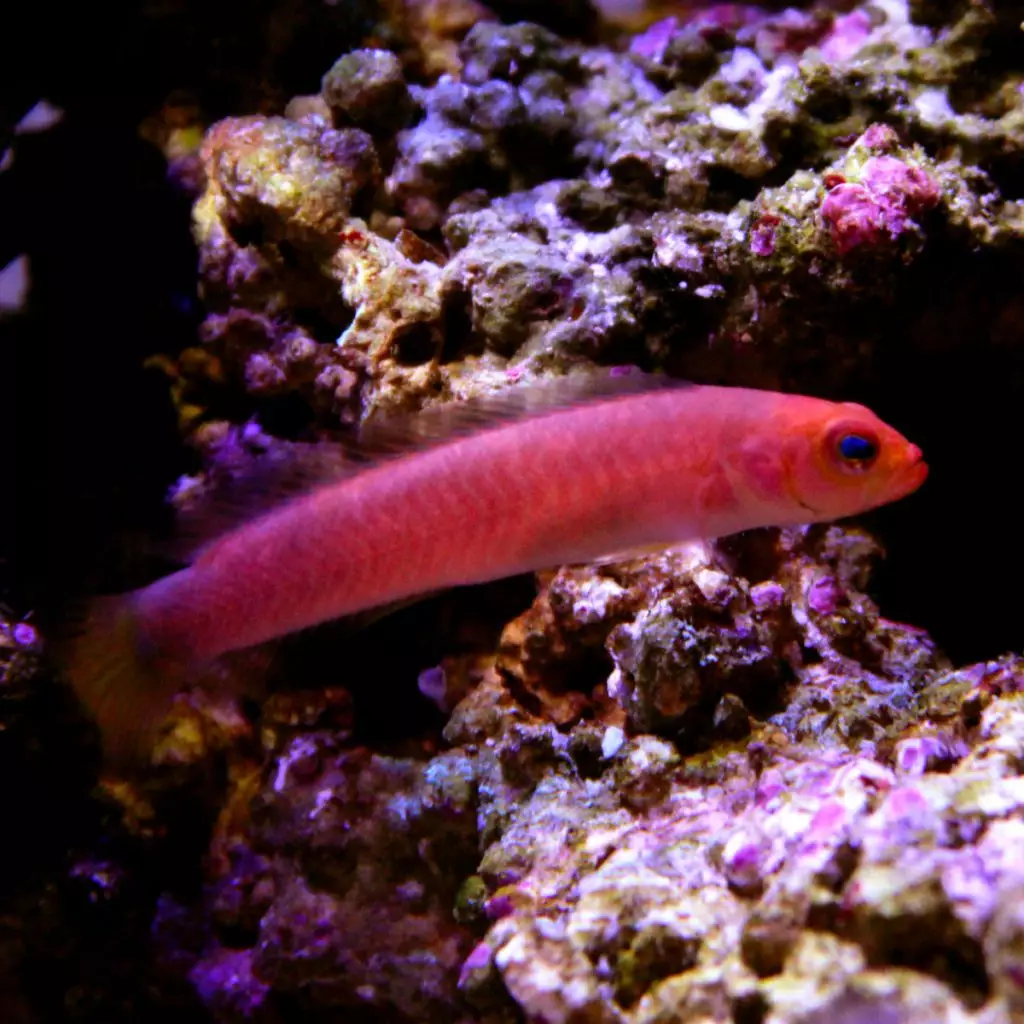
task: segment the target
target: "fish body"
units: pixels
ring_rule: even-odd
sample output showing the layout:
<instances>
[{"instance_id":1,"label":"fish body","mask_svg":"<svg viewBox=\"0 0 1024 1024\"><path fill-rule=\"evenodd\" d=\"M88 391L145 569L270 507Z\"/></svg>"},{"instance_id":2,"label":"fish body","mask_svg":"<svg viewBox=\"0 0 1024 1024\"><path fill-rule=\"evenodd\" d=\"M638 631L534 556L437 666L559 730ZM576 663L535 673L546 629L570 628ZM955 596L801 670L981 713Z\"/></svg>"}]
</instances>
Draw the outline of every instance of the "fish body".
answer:
<instances>
[{"instance_id":1,"label":"fish body","mask_svg":"<svg viewBox=\"0 0 1024 1024\"><path fill-rule=\"evenodd\" d=\"M491 426L408 452L314 489L227 533L199 553L192 565L106 607L103 618L86 626L86 646L71 663L71 678L108 733L122 732L125 715L114 707L110 687L132 686L96 632L129 642L131 662L147 661L150 694L165 698L181 681L169 667L191 665L313 625L447 587L483 582L553 565L589 561L617 552L719 536L768 525L789 525L841 518L899 498L921 486L927 472L919 450L864 407L772 392L687 385L598 397ZM844 438L864 441L853 459L842 454ZM107 665L99 679L90 659Z\"/></svg>"}]
</instances>

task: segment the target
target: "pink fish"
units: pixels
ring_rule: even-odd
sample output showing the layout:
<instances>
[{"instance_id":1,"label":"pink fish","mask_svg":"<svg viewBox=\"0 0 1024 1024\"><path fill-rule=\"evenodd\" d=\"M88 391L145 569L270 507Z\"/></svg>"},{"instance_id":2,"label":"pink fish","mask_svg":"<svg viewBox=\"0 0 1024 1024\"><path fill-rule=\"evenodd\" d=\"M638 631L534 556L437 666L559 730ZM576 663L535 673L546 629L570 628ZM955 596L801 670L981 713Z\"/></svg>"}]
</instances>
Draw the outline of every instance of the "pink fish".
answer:
<instances>
[{"instance_id":1,"label":"pink fish","mask_svg":"<svg viewBox=\"0 0 1024 1024\"><path fill-rule=\"evenodd\" d=\"M563 378L552 384L511 388L508 397L442 406L409 421L410 433L419 443L354 471L333 469L318 485L228 532L201 550L189 566L134 593L96 602L71 650L67 674L101 727L108 753L117 758L140 754L188 670L223 654L336 618L378 608L443 588L488 581L532 570L767 526L797 525L849 516L903 497L920 487L927 474L921 451L863 406L755 390L677 384L637 375Z\"/></svg>"}]
</instances>

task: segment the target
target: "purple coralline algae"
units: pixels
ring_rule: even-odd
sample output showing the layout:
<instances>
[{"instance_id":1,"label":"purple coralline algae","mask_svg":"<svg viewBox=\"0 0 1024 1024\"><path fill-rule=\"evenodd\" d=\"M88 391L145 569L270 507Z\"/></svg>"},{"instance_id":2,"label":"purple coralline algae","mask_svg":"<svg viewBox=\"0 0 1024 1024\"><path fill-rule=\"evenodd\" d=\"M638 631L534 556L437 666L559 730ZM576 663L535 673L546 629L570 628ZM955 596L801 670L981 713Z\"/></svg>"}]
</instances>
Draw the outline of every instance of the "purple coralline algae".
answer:
<instances>
[{"instance_id":1,"label":"purple coralline algae","mask_svg":"<svg viewBox=\"0 0 1024 1024\"><path fill-rule=\"evenodd\" d=\"M372 627L362 651L353 630L308 666L288 658L316 637L228 660L176 701L144 781L108 778L90 795L97 751L44 670L44 637L29 620L0 617L0 752L69 822L46 836L62 883L32 882L0 917L0 1005L20 1022L42 1005L25 966L80 961L62 977L68 1020L105 1019L113 991L130 1014L163 999L175 1018L265 1024L333 1019L466 1024L728 1024L1010 1024L1024 1017L1024 660L999 648L975 663L946 654L926 630L892 620L878 580L883 541L895 564L923 521L951 519L947 508L920 505L904 519L762 531L589 566L560 566L461 603L457 594ZM601 6L507 25L524 4L408 0L366 8L368 28L315 72L308 93L248 107L207 125L200 105L170 100L142 126L191 196L204 322L177 354L158 354L194 466L171 490L181 517L298 441L346 437L366 420L517 386L582 365L637 364L703 380L881 402L940 439L953 418L982 455L995 442L972 422L980 401L957 374L984 357L1002 370L985 383L984 406L1014 408L1020 393L1021 158L1024 151L1020 10L984 3L816 3L783 11L743 4ZM1015 537L975 522L941 538L939 598L1003 607L975 578ZM999 513L993 486L936 446L936 463L987 517ZM137 971L100 968L87 940L119 913L127 924L107 959ZM934 394L918 368L951 352L958 391ZM44 755L53 747L90 769L55 780ZM14 794L5 822L29 820Z\"/></svg>"}]
</instances>

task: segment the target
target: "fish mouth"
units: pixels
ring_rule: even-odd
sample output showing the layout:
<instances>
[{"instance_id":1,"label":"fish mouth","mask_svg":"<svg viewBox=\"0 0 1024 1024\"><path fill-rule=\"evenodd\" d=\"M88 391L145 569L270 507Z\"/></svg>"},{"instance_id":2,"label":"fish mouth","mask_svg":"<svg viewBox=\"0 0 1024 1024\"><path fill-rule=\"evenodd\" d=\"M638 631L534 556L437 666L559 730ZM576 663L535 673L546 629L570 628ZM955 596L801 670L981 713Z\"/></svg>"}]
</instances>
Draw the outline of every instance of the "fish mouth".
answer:
<instances>
[{"instance_id":1,"label":"fish mouth","mask_svg":"<svg viewBox=\"0 0 1024 1024\"><path fill-rule=\"evenodd\" d=\"M907 463L902 478L901 496L909 495L923 485L929 474L929 468L924 460L922 450L915 445L909 445L907 452Z\"/></svg>"}]
</instances>

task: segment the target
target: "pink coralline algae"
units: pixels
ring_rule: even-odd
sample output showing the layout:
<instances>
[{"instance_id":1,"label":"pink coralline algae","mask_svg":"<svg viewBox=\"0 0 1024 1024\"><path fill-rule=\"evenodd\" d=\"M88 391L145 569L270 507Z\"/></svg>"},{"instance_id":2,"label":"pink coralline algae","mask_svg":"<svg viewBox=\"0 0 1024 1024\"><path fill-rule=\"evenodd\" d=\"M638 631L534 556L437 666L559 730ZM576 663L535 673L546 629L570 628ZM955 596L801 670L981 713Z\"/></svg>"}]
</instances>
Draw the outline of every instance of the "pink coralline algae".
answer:
<instances>
[{"instance_id":1,"label":"pink coralline algae","mask_svg":"<svg viewBox=\"0 0 1024 1024\"><path fill-rule=\"evenodd\" d=\"M668 46L679 26L679 20L675 17L669 17L652 25L644 32L636 36L631 43L631 52L648 59L657 61L662 59Z\"/></svg>"},{"instance_id":2,"label":"pink coralline algae","mask_svg":"<svg viewBox=\"0 0 1024 1024\"><path fill-rule=\"evenodd\" d=\"M909 737L898 744L895 753L895 763L898 771L905 776L919 776L928 771L941 771L956 763L969 752L968 748L964 740L935 734Z\"/></svg>"},{"instance_id":3,"label":"pink coralline algae","mask_svg":"<svg viewBox=\"0 0 1024 1024\"><path fill-rule=\"evenodd\" d=\"M899 142L899 137L893 128L883 123L874 123L868 127L859 140L860 144L872 152L888 152L897 146Z\"/></svg>"},{"instance_id":4,"label":"pink coralline algae","mask_svg":"<svg viewBox=\"0 0 1024 1024\"><path fill-rule=\"evenodd\" d=\"M888 239L895 240L909 229L915 218L937 206L941 194L938 183L923 169L908 164L892 155L873 156L865 163L858 182L839 183L829 191L821 207L821 215L841 255L861 247L874 247Z\"/></svg>"},{"instance_id":5,"label":"pink coralline algae","mask_svg":"<svg viewBox=\"0 0 1024 1024\"><path fill-rule=\"evenodd\" d=\"M856 53L867 40L872 30L871 19L864 10L857 10L849 14L837 17L831 30L821 43L822 56L831 61L842 61L847 60Z\"/></svg>"}]
</instances>

